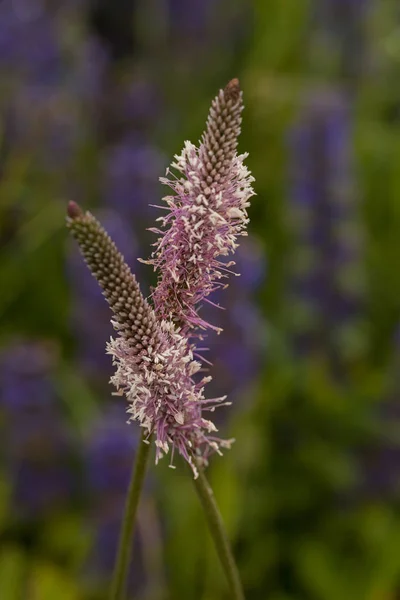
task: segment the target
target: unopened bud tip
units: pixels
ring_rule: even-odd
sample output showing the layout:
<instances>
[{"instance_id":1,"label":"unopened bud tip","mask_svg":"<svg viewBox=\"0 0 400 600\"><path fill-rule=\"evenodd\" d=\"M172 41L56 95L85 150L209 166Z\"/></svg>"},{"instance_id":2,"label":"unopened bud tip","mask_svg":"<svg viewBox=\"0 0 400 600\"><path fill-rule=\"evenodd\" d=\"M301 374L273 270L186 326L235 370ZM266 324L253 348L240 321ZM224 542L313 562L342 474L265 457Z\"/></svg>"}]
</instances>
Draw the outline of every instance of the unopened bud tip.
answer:
<instances>
[{"instance_id":1,"label":"unopened bud tip","mask_svg":"<svg viewBox=\"0 0 400 600\"><path fill-rule=\"evenodd\" d=\"M82 211L78 204L74 201L70 201L68 204L67 209L67 215L72 219L77 218L82 215Z\"/></svg>"},{"instance_id":2,"label":"unopened bud tip","mask_svg":"<svg viewBox=\"0 0 400 600\"><path fill-rule=\"evenodd\" d=\"M240 86L239 81L237 78L233 78L235 79L230 80L224 89L224 94L227 99L232 99L230 100L236 101L239 99L240 93Z\"/></svg>"}]
</instances>

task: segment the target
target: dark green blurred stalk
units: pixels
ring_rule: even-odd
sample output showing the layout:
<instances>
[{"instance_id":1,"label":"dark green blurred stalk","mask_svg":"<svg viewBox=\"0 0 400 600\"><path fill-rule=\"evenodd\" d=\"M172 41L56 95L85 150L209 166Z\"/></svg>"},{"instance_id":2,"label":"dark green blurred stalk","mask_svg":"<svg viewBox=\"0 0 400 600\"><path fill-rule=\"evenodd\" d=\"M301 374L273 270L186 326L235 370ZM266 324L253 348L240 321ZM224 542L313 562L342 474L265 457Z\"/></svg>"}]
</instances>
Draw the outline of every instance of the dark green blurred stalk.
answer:
<instances>
[{"instance_id":1,"label":"dark green blurred stalk","mask_svg":"<svg viewBox=\"0 0 400 600\"><path fill-rule=\"evenodd\" d=\"M195 487L201 502L208 525L217 553L226 576L231 590L231 600L244 600L244 594L238 570L233 555L221 515L215 499L213 491L206 478L202 467L197 463L197 468L199 474L197 478L193 479Z\"/></svg>"},{"instance_id":2,"label":"dark green blurred stalk","mask_svg":"<svg viewBox=\"0 0 400 600\"><path fill-rule=\"evenodd\" d=\"M115 566L111 585L110 600L123 600L125 596L130 562L136 516L141 492L143 487L148 459L150 451L150 444L148 440L145 441L145 434L143 431L140 441L137 454L133 466L132 474L127 495L124 515L121 527L120 536Z\"/></svg>"}]
</instances>

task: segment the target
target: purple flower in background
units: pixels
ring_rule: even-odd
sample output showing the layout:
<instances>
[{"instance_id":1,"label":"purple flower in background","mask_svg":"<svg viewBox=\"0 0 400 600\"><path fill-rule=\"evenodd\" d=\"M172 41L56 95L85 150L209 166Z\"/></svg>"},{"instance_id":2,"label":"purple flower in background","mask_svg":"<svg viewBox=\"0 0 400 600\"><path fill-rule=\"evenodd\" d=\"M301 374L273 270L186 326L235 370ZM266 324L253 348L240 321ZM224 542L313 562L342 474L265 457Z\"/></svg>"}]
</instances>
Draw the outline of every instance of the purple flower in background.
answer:
<instances>
[{"instance_id":1,"label":"purple flower in background","mask_svg":"<svg viewBox=\"0 0 400 600\"><path fill-rule=\"evenodd\" d=\"M225 310L218 311L213 305L206 305L203 310L205 317L210 320L217 319L224 331L218 336L208 336L206 346L210 349L205 355L206 359L212 363L213 379L209 386L213 394L219 395L225 392L235 405L235 401L239 399L259 374L263 356L265 350L266 326L256 304L252 302L252 296L265 280L266 268L264 254L261 247L254 238L244 238L236 252L235 261L240 276L231 277L228 288L214 292L210 297L213 303L219 305L224 304Z\"/></svg>"},{"instance_id":2,"label":"purple flower in background","mask_svg":"<svg viewBox=\"0 0 400 600\"><path fill-rule=\"evenodd\" d=\"M386 440L384 433L382 436L362 449L360 458L361 466L360 470L361 474L359 485L356 487L357 497L366 499L384 499L390 497L400 498L400 446L398 442ZM400 426L399 421L397 424L397 436ZM383 422L380 427L385 428ZM392 422L392 429L394 430Z\"/></svg>"},{"instance_id":3,"label":"purple flower in background","mask_svg":"<svg viewBox=\"0 0 400 600\"><path fill-rule=\"evenodd\" d=\"M112 515L104 515L104 517L96 521L94 525L96 530L93 546L93 550L89 559L87 569L90 577L95 583L95 587L103 588L103 586L108 586L112 575L117 551L123 511L123 501L119 505L119 512ZM135 559L130 566L127 582L127 587L129 594L133 594L135 598L143 598L142 591L146 583L146 579L143 565L142 546L139 536L136 534L133 542L133 554Z\"/></svg>"},{"instance_id":4,"label":"purple flower in background","mask_svg":"<svg viewBox=\"0 0 400 600\"><path fill-rule=\"evenodd\" d=\"M73 82L73 87L80 98L94 105L98 104L100 98L105 86L107 70L109 66L109 57L106 50L98 40L94 37L89 37L84 40L80 48L79 57L75 69L72 74Z\"/></svg>"},{"instance_id":5,"label":"purple flower in background","mask_svg":"<svg viewBox=\"0 0 400 600\"><path fill-rule=\"evenodd\" d=\"M77 483L72 466L73 450L73 438L61 415L51 378L52 370L54 366L54 348L39 342L17 343L4 350L0 362L0 398L6 431L7 443L5 453L6 466L12 486L13 512L20 517L34 519L47 516L49 512L65 508L70 502Z\"/></svg>"},{"instance_id":6,"label":"purple flower in background","mask_svg":"<svg viewBox=\"0 0 400 600\"><path fill-rule=\"evenodd\" d=\"M59 16L56 10L49 10L41 0L4 0L0 5L0 72L4 80L4 105L6 128L5 143L12 153L28 155L36 165L45 170L62 165L64 170L76 151L80 136L80 130L78 126L78 103L75 91L69 87L68 75L71 69L70 60L62 46L62 34L66 24Z\"/></svg>"},{"instance_id":7,"label":"purple flower in background","mask_svg":"<svg viewBox=\"0 0 400 600\"><path fill-rule=\"evenodd\" d=\"M365 19L371 4L371 0L317 0L313 7L317 31L327 49L327 55L332 56L338 55L341 73L350 80L358 80L361 74L365 71L366 63L366 42Z\"/></svg>"},{"instance_id":8,"label":"purple flower in background","mask_svg":"<svg viewBox=\"0 0 400 600\"><path fill-rule=\"evenodd\" d=\"M53 84L59 81L61 75L62 55L57 32L57 26L55 21L49 13L44 10L43 3L39 0L32 0L28 2L20 0L3 0L0 4L0 69L5 69L13 76L22 76L28 81L33 81L45 84Z\"/></svg>"},{"instance_id":9,"label":"purple flower in background","mask_svg":"<svg viewBox=\"0 0 400 600\"><path fill-rule=\"evenodd\" d=\"M127 417L124 405L114 402L112 406L107 409L100 419L93 425L87 448L87 479L91 491L99 504L108 503L114 496L119 503L123 502L126 494L134 455L139 440L136 432L125 426Z\"/></svg>"},{"instance_id":10,"label":"purple flower in background","mask_svg":"<svg viewBox=\"0 0 400 600\"><path fill-rule=\"evenodd\" d=\"M316 92L310 96L292 131L291 140L291 182L290 199L293 222L295 251L292 260L293 267L291 284L293 304L290 309L295 320L296 340L298 352L326 352L329 356L357 352L362 341L358 326L363 303L363 270L359 260L362 250L361 230L354 182L351 145L350 107L345 96L336 91Z\"/></svg>"},{"instance_id":11,"label":"purple flower in background","mask_svg":"<svg viewBox=\"0 0 400 600\"><path fill-rule=\"evenodd\" d=\"M1 393L1 405L12 418L18 419L20 413L27 414L31 413L32 419L38 411L40 414L51 414L54 409L53 387L50 377L50 369L54 360L52 356L52 347L45 344L20 342L12 345L2 350L0 357L1 373L0 377Z\"/></svg>"},{"instance_id":12,"label":"purple flower in background","mask_svg":"<svg viewBox=\"0 0 400 600\"><path fill-rule=\"evenodd\" d=\"M249 236L248 238L243 240L237 250L235 257L235 262L237 270L240 275L231 279L228 290L229 295L229 287L233 290L235 295L242 294L247 297L251 293L257 290L265 281L267 267L266 263L264 250L259 242L253 237Z\"/></svg>"},{"instance_id":13,"label":"purple flower in background","mask_svg":"<svg viewBox=\"0 0 400 600\"><path fill-rule=\"evenodd\" d=\"M103 111L103 117L104 121L101 125L107 139L113 144L120 143L126 145L132 144L135 148L146 143L146 134L148 129L153 130L160 112L161 102L161 93L159 88L146 78L134 72L132 77L120 77L109 68L106 75L99 103Z\"/></svg>"},{"instance_id":14,"label":"purple flower in background","mask_svg":"<svg viewBox=\"0 0 400 600\"><path fill-rule=\"evenodd\" d=\"M126 426L126 416L125 407L121 404L115 404L110 407L104 413L94 424L87 442L86 455L86 464L88 491L91 511L90 516L95 534L88 569L95 581L104 583L108 582L113 570L122 516L134 455L139 439L133 430ZM136 548L134 564L130 570L129 585L130 592L138 592L143 584L144 578L139 538L136 534L135 541Z\"/></svg>"},{"instance_id":15,"label":"purple flower in background","mask_svg":"<svg viewBox=\"0 0 400 600\"><path fill-rule=\"evenodd\" d=\"M315 10L322 23L328 28L332 28L339 27L340 23L342 26L346 23L351 23L353 19L359 19L363 17L371 4L370 0L321 0L315 3Z\"/></svg>"},{"instance_id":16,"label":"purple flower in background","mask_svg":"<svg viewBox=\"0 0 400 600\"><path fill-rule=\"evenodd\" d=\"M160 112L160 91L149 81L136 75L132 81L126 81L124 93L121 99L121 110L126 116L128 121L133 124L139 129L154 122Z\"/></svg>"},{"instance_id":17,"label":"purple flower in background","mask_svg":"<svg viewBox=\"0 0 400 600\"><path fill-rule=\"evenodd\" d=\"M209 22L212 16L213 6L213 2L209 0L193 0L190 2L183 0L167 0L168 15L174 32L183 32L189 38L194 38L198 40L204 39L205 34L208 30Z\"/></svg>"},{"instance_id":18,"label":"purple flower in background","mask_svg":"<svg viewBox=\"0 0 400 600\"><path fill-rule=\"evenodd\" d=\"M78 125L78 108L71 95L60 87L51 87L32 84L26 85L21 83L9 100L10 106L7 117L7 125L8 145L13 152L23 154L29 154L35 162L43 169L60 168L61 164L64 170L72 159L80 141L80 131Z\"/></svg>"},{"instance_id":19,"label":"purple flower in background","mask_svg":"<svg viewBox=\"0 0 400 600\"><path fill-rule=\"evenodd\" d=\"M114 208L125 218L129 218L133 224L147 214L149 203L157 202L158 194L158 184L157 180L158 174L164 166L164 162L160 153L156 148L133 133L107 149L104 156L104 169L105 173L104 192L104 198L105 204Z\"/></svg>"},{"instance_id":20,"label":"purple flower in background","mask_svg":"<svg viewBox=\"0 0 400 600\"><path fill-rule=\"evenodd\" d=\"M22 424L15 434L18 439L10 439L10 448L8 448L7 467L12 486L13 512L24 518L34 519L47 517L50 512L67 508L71 503L72 495L77 493L77 479L73 471L72 452L74 441L66 427L59 423L55 426L48 420L39 427L37 423L29 427ZM51 435L47 432L52 427Z\"/></svg>"},{"instance_id":21,"label":"purple flower in background","mask_svg":"<svg viewBox=\"0 0 400 600\"><path fill-rule=\"evenodd\" d=\"M253 8L252 3L238 2L227 2L223 0L193 0L189 2L184 0L167 0L165 6L170 48L175 55L175 64L186 63L183 70L192 69L194 64L199 64L200 68L210 69L210 56L214 67L220 61L221 68L226 68L226 64L234 57L239 55L252 32Z\"/></svg>"},{"instance_id":22,"label":"purple flower in background","mask_svg":"<svg viewBox=\"0 0 400 600\"><path fill-rule=\"evenodd\" d=\"M360 484L362 495L367 498L386 498L390 497L400 499L400 371L400 327L397 327L393 341L393 358L387 373L387 383L383 400L376 404L375 422L379 424L379 433L371 442L361 449L360 456L362 478Z\"/></svg>"}]
</instances>

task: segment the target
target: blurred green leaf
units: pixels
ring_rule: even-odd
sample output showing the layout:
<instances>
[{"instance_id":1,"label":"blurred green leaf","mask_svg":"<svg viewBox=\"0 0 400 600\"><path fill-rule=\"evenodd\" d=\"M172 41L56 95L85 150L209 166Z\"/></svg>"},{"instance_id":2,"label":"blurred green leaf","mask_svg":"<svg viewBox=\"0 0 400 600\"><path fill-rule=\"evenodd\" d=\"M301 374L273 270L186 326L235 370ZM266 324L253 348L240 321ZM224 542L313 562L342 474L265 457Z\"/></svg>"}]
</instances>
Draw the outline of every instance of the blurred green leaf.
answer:
<instances>
[{"instance_id":1,"label":"blurred green leaf","mask_svg":"<svg viewBox=\"0 0 400 600\"><path fill-rule=\"evenodd\" d=\"M57 597L57 600L78 600L83 598L77 586L67 573L59 569L48 563L38 561L33 564L30 579L30 588L29 597L33 600L53 600Z\"/></svg>"},{"instance_id":2,"label":"blurred green leaf","mask_svg":"<svg viewBox=\"0 0 400 600\"><path fill-rule=\"evenodd\" d=\"M22 600L27 597L27 581L29 565L28 560L23 551L16 546L11 546L3 545L0 551L0 597L6 600Z\"/></svg>"}]
</instances>

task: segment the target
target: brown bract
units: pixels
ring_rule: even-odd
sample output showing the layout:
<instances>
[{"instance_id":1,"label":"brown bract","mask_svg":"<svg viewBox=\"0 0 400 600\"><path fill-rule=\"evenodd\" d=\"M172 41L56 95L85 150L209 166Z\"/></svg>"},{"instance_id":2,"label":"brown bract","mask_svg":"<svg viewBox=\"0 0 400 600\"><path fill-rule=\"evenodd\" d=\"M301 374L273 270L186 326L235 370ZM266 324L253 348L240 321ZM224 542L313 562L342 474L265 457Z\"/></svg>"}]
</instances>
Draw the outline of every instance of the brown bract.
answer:
<instances>
[{"instance_id":1,"label":"brown bract","mask_svg":"<svg viewBox=\"0 0 400 600\"><path fill-rule=\"evenodd\" d=\"M240 86L239 81L237 78L233 78L235 79L230 80L224 89L224 95L227 100L231 100L236 103L239 99L240 95Z\"/></svg>"}]
</instances>

